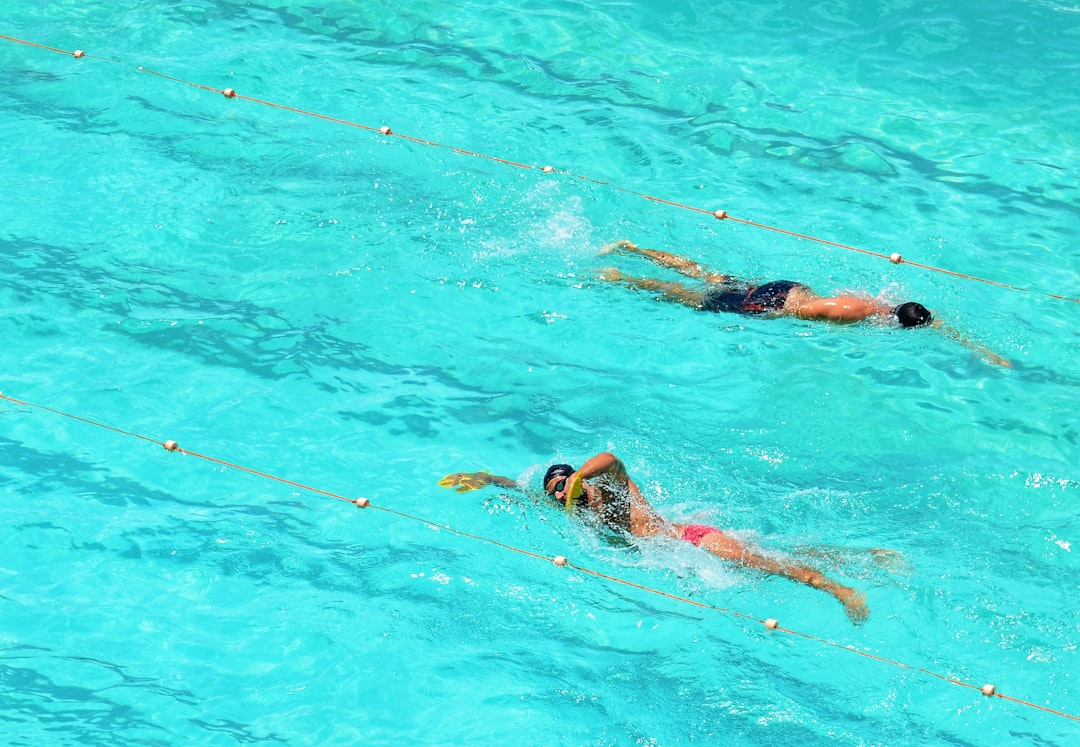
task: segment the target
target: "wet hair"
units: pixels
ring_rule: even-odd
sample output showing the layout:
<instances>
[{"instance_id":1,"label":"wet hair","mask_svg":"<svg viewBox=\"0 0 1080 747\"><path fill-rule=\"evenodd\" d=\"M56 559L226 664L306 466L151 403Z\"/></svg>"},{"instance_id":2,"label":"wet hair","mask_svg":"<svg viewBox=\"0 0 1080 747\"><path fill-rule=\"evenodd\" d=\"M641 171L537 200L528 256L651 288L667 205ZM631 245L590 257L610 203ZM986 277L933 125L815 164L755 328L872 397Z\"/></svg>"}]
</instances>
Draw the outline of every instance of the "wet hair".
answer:
<instances>
[{"instance_id":1,"label":"wet hair","mask_svg":"<svg viewBox=\"0 0 1080 747\"><path fill-rule=\"evenodd\" d=\"M898 305L890 312L895 316L900 325L905 328L924 326L930 324L933 320L930 311L920 304L915 302L909 302Z\"/></svg>"},{"instance_id":2,"label":"wet hair","mask_svg":"<svg viewBox=\"0 0 1080 747\"><path fill-rule=\"evenodd\" d=\"M546 491L547 484L555 477L569 477L575 470L570 464L552 464L547 470L541 484L541 488Z\"/></svg>"}]
</instances>

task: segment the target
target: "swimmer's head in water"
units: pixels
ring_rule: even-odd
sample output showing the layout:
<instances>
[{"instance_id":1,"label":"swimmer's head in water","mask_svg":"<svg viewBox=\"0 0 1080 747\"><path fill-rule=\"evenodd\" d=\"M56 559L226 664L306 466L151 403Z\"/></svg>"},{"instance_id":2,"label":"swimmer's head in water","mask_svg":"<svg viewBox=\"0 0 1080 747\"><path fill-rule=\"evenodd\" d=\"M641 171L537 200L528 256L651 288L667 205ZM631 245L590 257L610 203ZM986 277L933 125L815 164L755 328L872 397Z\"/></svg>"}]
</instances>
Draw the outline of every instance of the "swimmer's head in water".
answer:
<instances>
[{"instance_id":1,"label":"swimmer's head in water","mask_svg":"<svg viewBox=\"0 0 1080 747\"><path fill-rule=\"evenodd\" d=\"M930 324L933 320L930 311L920 304L915 302L909 302L898 305L891 311L901 326L906 328L924 326Z\"/></svg>"},{"instance_id":2,"label":"swimmer's head in water","mask_svg":"<svg viewBox=\"0 0 1080 747\"><path fill-rule=\"evenodd\" d=\"M544 476L542 486L545 492L554 498L556 492L562 491L565 487L565 480L575 472L574 468L568 464L554 464L549 467ZM559 477L559 481L552 485L549 491L549 483Z\"/></svg>"}]
</instances>

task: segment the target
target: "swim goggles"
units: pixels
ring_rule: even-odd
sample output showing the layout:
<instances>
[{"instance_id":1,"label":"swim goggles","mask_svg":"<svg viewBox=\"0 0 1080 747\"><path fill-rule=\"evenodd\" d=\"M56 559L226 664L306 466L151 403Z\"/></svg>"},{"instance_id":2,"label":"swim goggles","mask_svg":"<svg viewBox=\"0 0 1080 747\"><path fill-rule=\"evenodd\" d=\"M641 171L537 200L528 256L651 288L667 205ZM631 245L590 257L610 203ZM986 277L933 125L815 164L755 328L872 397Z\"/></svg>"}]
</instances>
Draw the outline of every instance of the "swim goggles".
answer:
<instances>
[{"instance_id":1,"label":"swim goggles","mask_svg":"<svg viewBox=\"0 0 1080 747\"><path fill-rule=\"evenodd\" d=\"M568 478L564 477L557 482L548 493L549 496L556 499L561 503L565 504L566 500L565 494L561 500L556 494L563 491L565 489L566 483Z\"/></svg>"}]
</instances>

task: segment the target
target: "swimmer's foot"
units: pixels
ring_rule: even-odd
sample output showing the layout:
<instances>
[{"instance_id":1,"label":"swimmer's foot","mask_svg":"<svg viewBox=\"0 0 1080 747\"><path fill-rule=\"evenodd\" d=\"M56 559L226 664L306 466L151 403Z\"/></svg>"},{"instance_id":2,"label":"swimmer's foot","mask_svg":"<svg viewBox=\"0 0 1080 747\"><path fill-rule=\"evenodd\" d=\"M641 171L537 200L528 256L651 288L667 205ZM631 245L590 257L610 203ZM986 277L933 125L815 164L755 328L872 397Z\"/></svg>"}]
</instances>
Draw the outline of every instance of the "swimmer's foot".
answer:
<instances>
[{"instance_id":1,"label":"swimmer's foot","mask_svg":"<svg viewBox=\"0 0 1080 747\"><path fill-rule=\"evenodd\" d=\"M836 596L844 606L847 615L854 625L860 626L866 622L870 615L870 610L866 603L866 595L850 588L844 588L838 592Z\"/></svg>"},{"instance_id":2,"label":"swimmer's foot","mask_svg":"<svg viewBox=\"0 0 1080 747\"><path fill-rule=\"evenodd\" d=\"M886 548L871 548L869 554L873 562L876 566L886 570L895 571L905 571L910 570L910 566L902 553Z\"/></svg>"},{"instance_id":3,"label":"swimmer's foot","mask_svg":"<svg viewBox=\"0 0 1080 747\"><path fill-rule=\"evenodd\" d=\"M626 251L632 252L637 250L637 246L628 240L622 239L605 246L600 249L599 254L601 255Z\"/></svg>"}]
</instances>

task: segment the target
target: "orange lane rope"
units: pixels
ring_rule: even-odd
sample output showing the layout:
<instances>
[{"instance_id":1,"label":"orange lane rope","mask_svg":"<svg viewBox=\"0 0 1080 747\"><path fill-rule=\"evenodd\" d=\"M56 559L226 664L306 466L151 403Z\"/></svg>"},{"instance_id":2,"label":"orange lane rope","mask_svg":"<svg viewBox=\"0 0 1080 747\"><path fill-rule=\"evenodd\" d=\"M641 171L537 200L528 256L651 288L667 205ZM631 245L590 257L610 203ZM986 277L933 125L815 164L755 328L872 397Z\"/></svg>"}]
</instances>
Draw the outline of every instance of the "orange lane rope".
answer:
<instances>
[{"instance_id":1,"label":"orange lane rope","mask_svg":"<svg viewBox=\"0 0 1080 747\"><path fill-rule=\"evenodd\" d=\"M210 92L221 94L227 98L242 100L326 121L398 138L416 144L447 149L459 154L484 159L518 168L553 173L574 178L657 203L697 213L710 215L719 220L726 220L816 243L820 245L846 250L888 260L894 264L906 264L922 269L1015 291L1040 294L1054 299L1080 303L1080 298L1063 295L1039 289L1026 288L905 259L900 253L885 254L734 216L723 210L711 210L658 197L567 170L560 170L548 165L538 167L421 138L395 132L388 126L375 127L328 115L252 97L242 95L232 88L221 89L171 76L136 65L136 70L167 80ZM130 64L108 58L87 55L83 50L68 51L6 35L0 35L0 39L78 58L94 59L126 65Z\"/></svg>"},{"instance_id":2,"label":"orange lane rope","mask_svg":"<svg viewBox=\"0 0 1080 747\"><path fill-rule=\"evenodd\" d=\"M780 626L775 618L761 619L743 612L701 602L572 563L563 555L550 557L424 518L375 504L365 497L352 498L183 448L174 440L162 441L53 408L8 396L0 392L0 400L50 413L88 425L162 446L167 451L181 453L269 480L355 505L359 508L372 509L506 550L564 567L613 583L699 608L725 614L764 625L769 630L782 632L885 664L931 676L953 685L980 691L984 696L995 697L1061 717L1080 722L1079 716L999 693L993 684L979 686L938 673L923 667L909 665L816 636Z\"/></svg>"}]
</instances>

